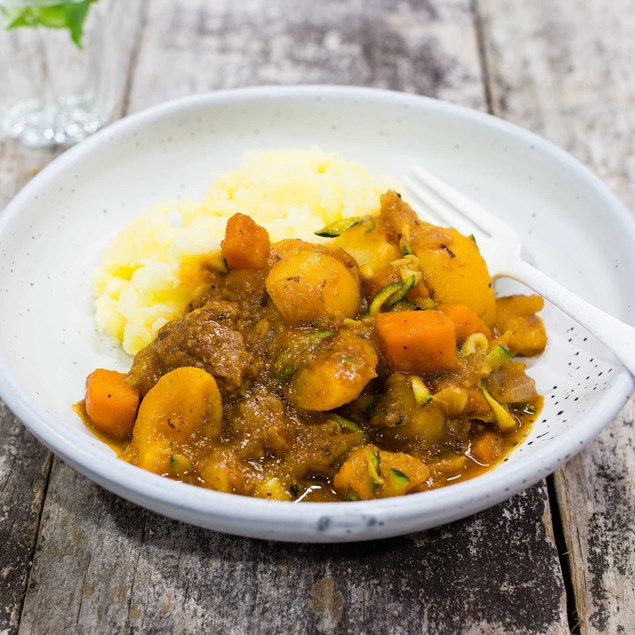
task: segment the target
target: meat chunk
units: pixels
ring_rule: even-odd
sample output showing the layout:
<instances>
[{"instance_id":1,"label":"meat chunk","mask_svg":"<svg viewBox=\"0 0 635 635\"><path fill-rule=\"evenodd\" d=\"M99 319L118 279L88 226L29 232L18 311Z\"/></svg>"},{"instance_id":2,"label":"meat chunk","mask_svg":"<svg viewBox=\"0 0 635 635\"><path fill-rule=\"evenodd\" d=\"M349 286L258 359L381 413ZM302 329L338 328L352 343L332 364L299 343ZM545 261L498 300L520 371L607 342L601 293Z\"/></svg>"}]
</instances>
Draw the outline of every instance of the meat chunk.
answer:
<instances>
[{"instance_id":1,"label":"meat chunk","mask_svg":"<svg viewBox=\"0 0 635 635\"><path fill-rule=\"evenodd\" d=\"M262 362L246 350L243 336L233 328L241 313L237 304L223 301L213 301L179 319L168 323L161 328L155 341L136 356L131 372L131 383L147 388L155 383L163 373L176 368L187 366L203 368L217 379L222 390L231 393L239 392L246 380L257 375L262 367Z\"/></svg>"}]
</instances>

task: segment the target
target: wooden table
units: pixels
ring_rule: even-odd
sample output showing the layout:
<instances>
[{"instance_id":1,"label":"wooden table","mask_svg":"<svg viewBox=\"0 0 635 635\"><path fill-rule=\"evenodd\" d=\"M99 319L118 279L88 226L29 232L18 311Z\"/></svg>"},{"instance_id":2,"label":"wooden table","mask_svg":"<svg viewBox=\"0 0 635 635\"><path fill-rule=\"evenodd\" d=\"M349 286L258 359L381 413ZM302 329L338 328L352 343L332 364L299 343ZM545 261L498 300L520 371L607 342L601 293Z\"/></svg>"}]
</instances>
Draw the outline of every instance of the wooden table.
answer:
<instances>
[{"instance_id":1,"label":"wooden table","mask_svg":"<svg viewBox=\"0 0 635 635\"><path fill-rule=\"evenodd\" d=\"M545 481L498 506L460 522L428 532L373 543L332 546L277 544L225 536L167 520L115 497L74 472L31 437L2 403L0 414L0 633L113 633L117 632L320 633L635 633L635 450L632 401L613 424L583 453ZM194 92L258 84L327 83L375 86L429 95L490 112L536 131L571 152L603 178L632 209L635 202L635 36L635 0L394 0L245 0L241 2L193 0L143 0L130 3L127 25L134 33L125 93L121 95L121 114ZM33 152L8 141L0 141L0 210L36 170L54 158L55 152Z\"/></svg>"}]
</instances>

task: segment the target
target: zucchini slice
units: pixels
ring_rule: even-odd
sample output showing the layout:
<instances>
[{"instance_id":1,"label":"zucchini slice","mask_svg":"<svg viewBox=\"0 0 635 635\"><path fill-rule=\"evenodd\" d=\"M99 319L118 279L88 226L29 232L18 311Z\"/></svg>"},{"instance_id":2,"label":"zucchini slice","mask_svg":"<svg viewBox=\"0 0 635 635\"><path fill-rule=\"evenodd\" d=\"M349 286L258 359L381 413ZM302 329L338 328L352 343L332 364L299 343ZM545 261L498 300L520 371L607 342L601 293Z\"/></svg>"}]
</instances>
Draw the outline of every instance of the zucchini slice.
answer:
<instances>
[{"instance_id":1,"label":"zucchini slice","mask_svg":"<svg viewBox=\"0 0 635 635\"><path fill-rule=\"evenodd\" d=\"M502 344L498 344L485 358L484 362L493 372L499 368L505 363L511 360L513 356L512 352Z\"/></svg>"},{"instance_id":2,"label":"zucchini slice","mask_svg":"<svg viewBox=\"0 0 635 635\"><path fill-rule=\"evenodd\" d=\"M408 380L413 391L416 403L419 407L423 407L432 401L432 394L420 377L416 375L409 375Z\"/></svg>"},{"instance_id":3,"label":"zucchini slice","mask_svg":"<svg viewBox=\"0 0 635 635\"><path fill-rule=\"evenodd\" d=\"M388 300L388 306L392 307L399 302L404 299L407 294L413 286L415 282L415 274L411 274L404 283L402 282L401 288L390 296Z\"/></svg>"},{"instance_id":4,"label":"zucchini slice","mask_svg":"<svg viewBox=\"0 0 635 635\"><path fill-rule=\"evenodd\" d=\"M377 294L371 303L369 310L369 315L372 317L376 316L380 311L383 306L389 299L396 292L403 286L403 282L397 281L382 288Z\"/></svg>"},{"instance_id":5,"label":"zucchini slice","mask_svg":"<svg viewBox=\"0 0 635 635\"><path fill-rule=\"evenodd\" d=\"M379 451L371 450L367 453L366 459L368 466L368 471L371 481L373 488L374 489L383 484L384 480L380 474L380 462Z\"/></svg>"},{"instance_id":6,"label":"zucchini slice","mask_svg":"<svg viewBox=\"0 0 635 635\"><path fill-rule=\"evenodd\" d=\"M496 423L500 430L504 433L511 432L517 429L518 424L516 420L510 412L502 405L495 400L488 392L482 384L480 389L484 397L492 409Z\"/></svg>"},{"instance_id":7,"label":"zucchini slice","mask_svg":"<svg viewBox=\"0 0 635 635\"><path fill-rule=\"evenodd\" d=\"M364 217L352 217L339 220L334 223L314 232L315 235L323 237L338 237L346 231L359 224L364 221Z\"/></svg>"},{"instance_id":8,"label":"zucchini slice","mask_svg":"<svg viewBox=\"0 0 635 635\"><path fill-rule=\"evenodd\" d=\"M329 418L330 418L338 423L343 431L346 430L360 434L365 442L367 438L366 432L364 430L360 425L355 422L344 417L336 413L329 413Z\"/></svg>"},{"instance_id":9,"label":"zucchini slice","mask_svg":"<svg viewBox=\"0 0 635 635\"><path fill-rule=\"evenodd\" d=\"M388 484L395 495L402 495L406 493L410 483L410 478L400 470L396 468L390 468L388 476Z\"/></svg>"}]
</instances>

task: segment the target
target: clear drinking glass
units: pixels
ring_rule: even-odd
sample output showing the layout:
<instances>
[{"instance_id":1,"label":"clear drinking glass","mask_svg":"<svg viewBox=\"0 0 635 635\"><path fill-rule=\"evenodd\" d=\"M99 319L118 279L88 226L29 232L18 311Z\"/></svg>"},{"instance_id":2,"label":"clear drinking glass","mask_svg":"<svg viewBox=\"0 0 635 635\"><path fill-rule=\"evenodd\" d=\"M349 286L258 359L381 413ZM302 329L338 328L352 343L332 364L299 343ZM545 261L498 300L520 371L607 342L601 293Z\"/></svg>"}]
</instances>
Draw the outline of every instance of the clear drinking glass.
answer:
<instances>
[{"instance_id":1,"label":"clear drinking glass","mask_svg":"<svg viewBox=\"0 0 635 635\"><path fill-rule=\"evenodd\" d=\"M0 25L0 127L8 137L18 139L28 146L37 147L73 144L93 133L113 118L120 100L125 73L121 36L122 6L125 0L98 0L90 3L84 22L80 48L72 39L68 28L52 28L48 26L27 26L5 31L4 25ZM0 21L25 9L31 8L49 10L53 16L61 0L0 0ZM82 0L70 0L73 4L80 5Z\"/></svg>"}]
</instances>

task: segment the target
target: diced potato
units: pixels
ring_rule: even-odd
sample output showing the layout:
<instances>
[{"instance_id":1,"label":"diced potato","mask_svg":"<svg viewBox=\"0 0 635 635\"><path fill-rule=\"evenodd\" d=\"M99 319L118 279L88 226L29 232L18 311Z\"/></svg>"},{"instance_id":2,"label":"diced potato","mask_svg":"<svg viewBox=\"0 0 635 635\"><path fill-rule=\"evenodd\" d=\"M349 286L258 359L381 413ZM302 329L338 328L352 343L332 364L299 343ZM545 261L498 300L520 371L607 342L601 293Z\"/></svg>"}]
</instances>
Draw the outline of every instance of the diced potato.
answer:
<instances>
[{"instance_id":1,"label":"diced potato","mask_svg":"<svg viewBox=\"0 0 635 635\"><path fill-rule=\"evenodd\" d=\"M425 482L430 477L430 469L418 459L407 454L382 451L373 445L366 445L354 450L345 461L334 478L334 486L339 493L363 500L403 495Z\"/></svg>"},{"instance_id":2,"label":"diced potato","mask_svg":"<svg viewBox=\"0 0 635 635\"><path fill-rule=\"evenodd\" d=\"M356 269L347 266L339 259L323 250L303 250L295 255L280 260L272 266L266 280L266 287L268 293L288 324L300 324L327 318L343 319L355 317L361 302L360 285Z\"/></svg>"},{"instance_id":3,"label":"diced potato","mask_svg":"<svg viewBox=\"0 0 635 635\"><path fill-rule=\"evenodd\" d=\"M397 249L387 241L385 233L376 227L369 232L369 224L372 220L355 226L337 238L333 239L330 244L344 248L357 262L359 266L367 265L373 270L379 270L388 265L392 261L402 256Z\"/></svg>"},{"instance_id":4,"label":"diced potato","mask_svg":"<svg viewBox=\"0 0 635 635\"><path fill-rule=\"evenodd\" d=\"M302 409L317 411L328 411L346 404L357 398L369 381L377 376L376 369L378 359L374 348L365 340L343 330L326 349L317 353L306 365L302 365L290 378L289 387L289 400Z\"/></svg>"},{"instance_id":5,"label":"diced potato","mask_svg":"<svg viewBox=\"0 0 635 635\"><path fill-rule=\"evenodd\" d=\"M442 442L446 429L446 414L442 406L433 399L424 406L418 405L415 394L407 377L399 373L395 373L388 378L385 385L387 391L377 404L375 413L370 420L370 424L377 429L376 438L385 440L393 447L410 447L414 445L418 447L430 448Z\"/></svg>"},{"instance_id":6,"label":"diced potato","mask_svg":"<svg viewBox=\"0 0 635 635\"><path fill-rule=\"evenodd\" d=\"M501 333L510 333L506 345L515 355L528 356L540 355L544 350L548 342L543 320L535 314L543 308L544 304L542 297L535 295L516 295L496 299L496 325Z\"/></svg>"},{"instance_id":7,"label":"diced potato","mask_svg":"<svg viewBox=\"0 0 635 635\"><path fill-rule=\"evenodd\" d=\"M229 493L243 493L245 486L245 478L243 474L245 467L235 455L229 450L215 449L210 455L205 458L200 469L199 475L205 487L218 491Z\"/></svg>"},{"instance_id":8,"label":"diced potato","mask_svg":"<svg viewBox=\"0 0 635 635\"><path fill-rule=\"evenodd\" d=\"M132 441L127 453L134 463L140 467L159 474L170 474L170 460L172 456L178 454L180 446L190 444L199 436L214 439L220 435L222 416L221 396L214 377L202 369L190 367L180 367L164 375L148 393L141 403L133 432Z\"/></svg>"},{"instance_id":9,"label":"diced potato","mask_svg":"<svg viewBox=\"0 0 635 635\"><path fill-rule=\"evenodd\" d=\"M433 240L427 240L424 229L413 246L414 253L419 259L431 297L440 303L463 304L469 306L490 329L494 324L496 317L496 309L493 285L485 263L474 240L461 234L455 230L443 228L451 240L443 243ZM423 223L424 227L428 226L430 232L435 232L439 228Z\"/></svg>"}]
</instances>

